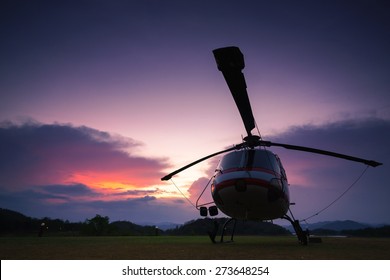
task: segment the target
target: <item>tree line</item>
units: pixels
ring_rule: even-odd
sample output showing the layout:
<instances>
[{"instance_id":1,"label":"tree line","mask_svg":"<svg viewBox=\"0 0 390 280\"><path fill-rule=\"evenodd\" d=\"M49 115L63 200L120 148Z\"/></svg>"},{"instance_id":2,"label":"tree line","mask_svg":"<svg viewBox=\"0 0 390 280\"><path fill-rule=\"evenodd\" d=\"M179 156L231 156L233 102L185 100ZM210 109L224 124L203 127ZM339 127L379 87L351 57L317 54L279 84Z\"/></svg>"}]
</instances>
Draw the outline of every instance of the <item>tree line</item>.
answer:
<instances>
[{"instance_id":1,"label":"tree line","mask_svg":"<svg viewBox=\"0 0 390 280\"><path fill-rule=\"evenodd\" d=\"M18 212L0 208L0 235L5 236L9 235L16 236L36 235L37 236L73 236L82 235L91 236L124 235L156 235L156 228L152 226L140 226L127 221L122 221L110 222L107 216L96 215L93 217L82 222L71 222L67 220L53 219L47 217L39 219L28 217Z\"/></svg>"},{"instance_id":2,"label":"tree line","mask_svg":"<svg viewBox=\"0 0 390 280\"><path fill-rule=\"evenodd\" d=\"M53 219L47 217L39 219L28 217L18 212L0 208L0 236L101 236L144 236L167 235L206 235L216 227L221 231L227 218L204 218L190 221L181 226L163 231L155 226L141 226L128 221L118 221L110 222L108 216L95 215L95 216L82 222L71 222L67 220ZM291 235L292 233L285 228L268 222L242 221L238 221L235 230L235 234L242 235ZM324 229L317 229L309 232L312 234L323 236L341 235L348 236L373 237L390 237L390 225L377 228L369 228L354 230L345 230L339 231Z\"/></svg>"},{"instance_id":3,"label":"tree line","mask_svg":"<svg viewBox=\"0 0 390 280\"><path fill-rule=\"evenodd\" d=\"M105 216L97 215L82 222L71 222L58 219L45 218L39 219L28 217L20 213L10 210L4 209L0 209L0 235L11 235L64 236L86 235L87 236L107 236L146 235L150 236L157 235L207 235L209 231L213 230L217 223L220 232L227 218L204 218L190 221L182 225L172 229L162 230L155 226L141 226L128 221L120 221L110 222L109 217ZM248 222L237 221L236 234L249 235L290 235L291 233L285 228L270 223L246 221Z\"/></svg>"}]
</instances>

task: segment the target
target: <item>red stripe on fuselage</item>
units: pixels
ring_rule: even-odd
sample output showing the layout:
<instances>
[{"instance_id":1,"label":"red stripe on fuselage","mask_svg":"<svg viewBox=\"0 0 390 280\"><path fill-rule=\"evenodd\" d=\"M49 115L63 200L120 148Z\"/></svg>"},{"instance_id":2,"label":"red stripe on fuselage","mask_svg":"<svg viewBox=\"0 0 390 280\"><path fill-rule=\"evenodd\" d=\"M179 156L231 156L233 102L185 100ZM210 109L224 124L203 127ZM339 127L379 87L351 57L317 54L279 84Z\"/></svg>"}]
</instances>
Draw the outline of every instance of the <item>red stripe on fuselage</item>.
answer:
<instances>
[{"instance_id":1,"label":"red stripe on fuselage","mask_svg":"<svg viewBox=\"0 0 390 280\"><path fill-rule=\"evenodd\" d=\"M255 167L251 167L253 168L232 168L224 170L221 173L223 174L240 171L257 171L267 173L278 177L282 176L280 174L272 170L267 169L263 168Z\"/></svg>"},{"instance_id":2,"label":"red stripe on fuselage","mask_svg":"<svg viewBox=\"0 0 390 280\"><path fill-rule=\"evenodd\" d=\"M267 188L271 186L269 182L269 181L253 178L242 178L238 179L232 179L224 181L221 182L215 185L215 189L219 191L220 190L226 187L235 186L236 182L239 180L243 180L247 183L245 184L255 185L260 187Z\"/></svg>"}]
</instances>

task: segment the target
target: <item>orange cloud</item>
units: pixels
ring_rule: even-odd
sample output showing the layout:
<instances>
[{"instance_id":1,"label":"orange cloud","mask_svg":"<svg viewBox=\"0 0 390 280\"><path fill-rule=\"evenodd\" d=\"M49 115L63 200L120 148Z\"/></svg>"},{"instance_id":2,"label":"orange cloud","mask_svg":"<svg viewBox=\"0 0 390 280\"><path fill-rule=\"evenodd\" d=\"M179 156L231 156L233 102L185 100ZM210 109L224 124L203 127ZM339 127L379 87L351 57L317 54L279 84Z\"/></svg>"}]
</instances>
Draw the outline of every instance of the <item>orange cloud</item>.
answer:
<instances>
[{"instance_id":1,"label":"orange cloud","mask_svg":"<svg viewBox=\"0 0 390 280\"><path fill-rule=\"evenodd\" d=\"M4 187L18 189L36 185L72 183L81 183L97 189L120 189L143 188L158 184L162 175L162 170L168 166L166 160L149 158L131 155L131 150L140 145L132 139L115 137L107 133L84 127L75 127L68 125L52 125L26 124L21 126L9 125L0 129L4 151L0 160L0 182Z\"/></svg>"}]
</instances>

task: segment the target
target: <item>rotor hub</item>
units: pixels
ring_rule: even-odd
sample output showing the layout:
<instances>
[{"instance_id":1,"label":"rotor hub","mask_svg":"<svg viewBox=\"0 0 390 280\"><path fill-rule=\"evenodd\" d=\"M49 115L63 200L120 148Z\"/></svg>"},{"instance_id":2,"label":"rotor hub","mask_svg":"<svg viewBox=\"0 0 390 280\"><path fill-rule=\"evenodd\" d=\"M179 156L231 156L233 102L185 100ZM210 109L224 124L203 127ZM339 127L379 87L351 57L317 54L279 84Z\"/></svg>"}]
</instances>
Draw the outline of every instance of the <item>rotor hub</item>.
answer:
<instances>
[{"instance_id":1,"label":"rotor hub","mask_svg":"<svg viewBox=\"0 0 390 280\"><path fill-rule=\"evenodd\" d=\"M258 145L259 140L260 142L261 137L257 135L249 135L245 137L244 136L244 140L248 145L249 147L253 147Z\"/></svg>"}]
</instances>

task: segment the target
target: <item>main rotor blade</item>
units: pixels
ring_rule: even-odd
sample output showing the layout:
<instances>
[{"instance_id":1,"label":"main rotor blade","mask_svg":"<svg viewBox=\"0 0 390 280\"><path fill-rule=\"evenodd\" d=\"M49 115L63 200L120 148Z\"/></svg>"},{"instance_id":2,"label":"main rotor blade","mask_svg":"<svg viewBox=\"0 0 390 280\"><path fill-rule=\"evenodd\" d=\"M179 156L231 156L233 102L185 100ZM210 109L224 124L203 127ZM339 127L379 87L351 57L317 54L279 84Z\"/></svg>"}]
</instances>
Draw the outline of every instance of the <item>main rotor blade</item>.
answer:
<instances>
[{"instance_id":1,"label":"main rotor blade","mask_svg":"<svg viewBox=\"0 0 390 280\"><path fill-rule=\"evenodd\" d=\"M244 58L243 55L238 47L226 47L213 50L213 53L217 63L218 69L222 72L225 79L231 92L235 102L237 106L244 124L247 134L251 136L251 130L255 128L255 122L252 111L246 88L246 84L244 75L241 71L245 66Z\"/></svg>"},{"instance_id":2,"label":"main rotor blade","mask_svg":"<svg viewBox=\"0 0 390 280\"><path fill-rule=\"evenodd\" d=\"M317 149L308 147L292 145L289 144L275 143L268 141L261 141L263 140L259 141L259 146L276 146L283 147L287 149L295 150L313 153L325 155L348 160L363 163L370 166L375 167L376 167L383 164L372 160L370 160L364 159L347 155L333 152L330 151Z\"/></svg>"},{"instance_id":3,"label":"main rotor blade","mask_svg":"<svg viewBox=\"0 0 390 280\"><path fill-rule=\"evenodd\" d=\"M189 168L190 167L199 163L210 158L218 155L224 153L241 148L242 147L242 143L231 148L214 153L197 160L175 171L161 178L162 181L166 181L170 179L175 175Z\"/></svg>"}]
</instances>

